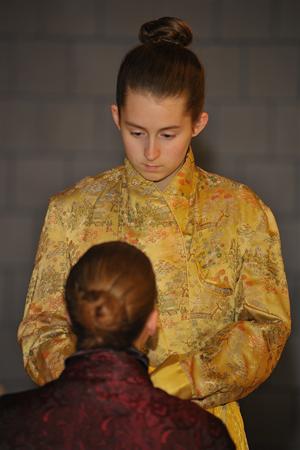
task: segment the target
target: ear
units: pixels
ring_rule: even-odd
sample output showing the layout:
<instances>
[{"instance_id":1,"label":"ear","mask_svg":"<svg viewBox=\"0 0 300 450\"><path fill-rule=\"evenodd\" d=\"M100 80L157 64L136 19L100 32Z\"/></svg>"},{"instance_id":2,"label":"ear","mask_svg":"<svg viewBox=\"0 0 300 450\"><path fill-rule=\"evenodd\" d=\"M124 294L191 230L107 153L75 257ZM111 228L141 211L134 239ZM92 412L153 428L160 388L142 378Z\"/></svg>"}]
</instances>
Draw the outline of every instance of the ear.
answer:
<instances>
[{"instance_id":1,"label":"ear","mask_svg":"<svg viewBox=\"0 0 300 450\"><path fill-rule=\"evenodd\" d=\"M193 125L193 131L192 136L194 137L198 135L206 126L208 121L208 115L206 112L202 112L196 121Z\"/></svg>"},{"instance_id":2,"label":"ear","mask_svg":"<svg viewBox=\"0 0 300 450\"><path fill-rule=\"evenodd\" d=\"M158 317L158 313L156 309L154 309L150 314L145 324L143 329L140 334L133 343L134 346L138 349L142 350L145 344L150 336L154 336L156 332L157 326Z\"/></svg>"},{"instance_id":3,"label":"ear","mask_svg":"<svg viewBox=\"0 0 300 450\"><path fill-rule=\"evenodd\" d=\"M150 314L145 325L146 328L148 332L149 336L154 336L156 332L157 328L158 314L158 312L155 308Z\"/></svg>"},{"instance_id":4,"label":"ear","mask_svg":"<svg viewBox=\"0 0 300 450\"><path fill-rule=\"evenodd\" d=\"M120 130L120 118L118 106L116 104L112 104L111 107L111 111L113 120L118 129Z\"/></svg>"}]
</instances>

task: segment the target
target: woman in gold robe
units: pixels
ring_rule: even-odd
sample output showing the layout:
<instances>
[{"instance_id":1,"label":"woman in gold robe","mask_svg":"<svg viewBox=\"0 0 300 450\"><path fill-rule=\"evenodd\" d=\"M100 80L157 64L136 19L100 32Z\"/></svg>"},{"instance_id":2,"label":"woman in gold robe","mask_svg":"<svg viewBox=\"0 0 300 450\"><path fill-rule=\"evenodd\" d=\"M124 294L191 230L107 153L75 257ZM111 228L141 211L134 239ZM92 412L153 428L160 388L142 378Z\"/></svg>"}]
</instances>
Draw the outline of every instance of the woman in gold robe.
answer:
<instances>
[{"instance_id":1,"label":"woman in gold robe","mask_svg":"<svg viewBox=\"0 0 300 450\"><path fill-rule=\"evenodd\" d=\"M150 342L147 350L152 368L151 374L154 385L182 398L192 399L221 418L228 428L238 450L246 450L248 446L237 401L257 388L270 374L278 361L290 331L289 301L277 227L270 209L246 186L196 167L190 143L205 127L208 117L203 111L204 93L203 67L193 52L186 48L192 37L190 29L179 19L163 18L143 25L140 32L142 44L127 54L120 68L117 85L117 103L111 107L113 118L121 133L126 156L124 165L94 177L88 177L64 192L52 197L44 224L26 303L25 312L18 334L23 350L25 368L35 382L41 384L58 377L63 370L65 358L74 351L75 345L63 298L64 284L70 268L88 248L97 243L114 240L123 240L139 247L150 257L156 273L158 287L159 329L157 340Z\"/></svg>"}]
</instances>

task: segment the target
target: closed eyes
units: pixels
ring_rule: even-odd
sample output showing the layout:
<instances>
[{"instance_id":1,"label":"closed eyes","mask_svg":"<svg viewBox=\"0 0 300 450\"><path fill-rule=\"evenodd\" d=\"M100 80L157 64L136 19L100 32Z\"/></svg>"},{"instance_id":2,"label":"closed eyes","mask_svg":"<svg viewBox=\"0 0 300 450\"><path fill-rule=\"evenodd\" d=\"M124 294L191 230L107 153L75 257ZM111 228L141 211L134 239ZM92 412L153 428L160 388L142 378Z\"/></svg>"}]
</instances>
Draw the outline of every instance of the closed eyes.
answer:
<instances>
[{"instance_id":1,"label":"closed eyes","mask_svg":"<svg viewBox=\"0 0 300 450\"><path fill-rule=\"evenodd\" d=\"M139 137L145 134L143 132L135 131L131 131L130 134L135 137Z\"/></svg>"},{"instance_id":2,"label":"closed eyes","mask_svg":"<svg viewBox=\"0 0 300 450\"><path fill-rule=\"evenodd\" d=\"M141 131L130 131L130 135L132 135L134 137L138 138L145 135L145 133ZM176 135L167 133L162 133L161 136L166 139L169 140L176 137Z\"/></svg>"}]
</instances>

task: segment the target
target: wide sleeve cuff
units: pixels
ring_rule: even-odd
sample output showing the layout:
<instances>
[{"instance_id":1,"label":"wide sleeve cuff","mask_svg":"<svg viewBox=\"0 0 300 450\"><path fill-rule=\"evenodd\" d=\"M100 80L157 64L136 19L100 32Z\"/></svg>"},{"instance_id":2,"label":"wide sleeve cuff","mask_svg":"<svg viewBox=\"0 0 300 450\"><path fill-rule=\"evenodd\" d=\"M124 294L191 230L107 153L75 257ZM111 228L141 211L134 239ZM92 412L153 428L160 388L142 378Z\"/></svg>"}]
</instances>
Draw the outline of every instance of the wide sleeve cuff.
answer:
<instances>
[{"instance_id":1,"label":"wide sleeve cuff","mask_svg":"<svg viewBox=\"0 0 300 450\"><path fill-rule=\"evenodd\" d=\"M154 386L162 389L171 395L175 395L180 398L185 399L191 399L193 395L192 386L189 379L187 375L184 371L181 366L180 359L180 355L171 355L158 367L151 372L151 379Z\"/></svg>"}]
</instances>

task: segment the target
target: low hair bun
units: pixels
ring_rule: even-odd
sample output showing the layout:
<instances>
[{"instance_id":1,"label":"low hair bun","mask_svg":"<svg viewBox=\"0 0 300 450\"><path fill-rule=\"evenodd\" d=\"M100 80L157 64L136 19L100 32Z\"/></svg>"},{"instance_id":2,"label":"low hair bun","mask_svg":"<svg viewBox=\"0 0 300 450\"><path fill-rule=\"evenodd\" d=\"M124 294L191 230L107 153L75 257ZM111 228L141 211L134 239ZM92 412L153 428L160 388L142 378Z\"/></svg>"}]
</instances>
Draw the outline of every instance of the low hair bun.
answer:
<instances>
[{"instance_id":1,"label":"low hair bun","mask_svg":"<svg viewBox=\"0 0 300 450\"><path fill-rule=\"evenodd\" d=\"M93 290L84 291L80 301L82 323L86 329L97 334L96 330L99 328L106 331L119 325L122 321L124 313L124 309L120 304L121 302L110 292L103 290Z\"/></svg>"},{"instance_id":2,"label":"low hair bun","mask_svg":"<svg viewBox=\"0 0 300 450\"><path fill-rule=\"evenodd\" d=\"M141 26L139 34L139 40L144 44L152 44L171 43L179 45L185 47L189 45L192 41L193 37L192 32L189 26L183 20L173 17L164 17L151 21L145 23Z\"/></svg>"}]
</instances>

